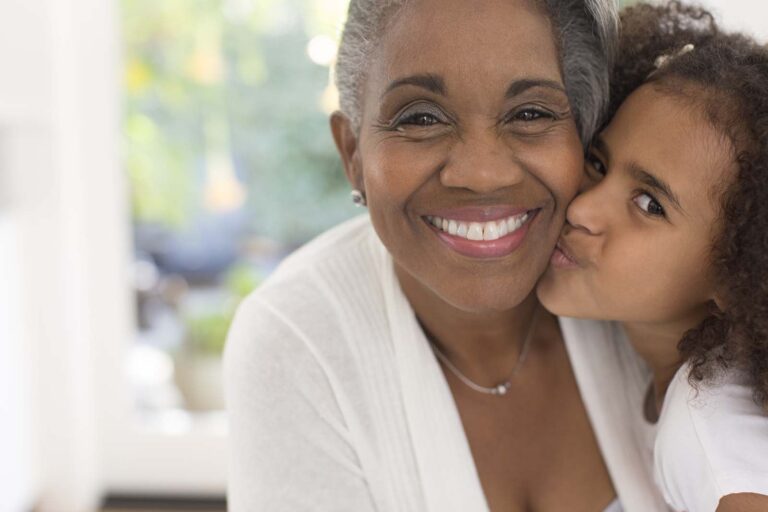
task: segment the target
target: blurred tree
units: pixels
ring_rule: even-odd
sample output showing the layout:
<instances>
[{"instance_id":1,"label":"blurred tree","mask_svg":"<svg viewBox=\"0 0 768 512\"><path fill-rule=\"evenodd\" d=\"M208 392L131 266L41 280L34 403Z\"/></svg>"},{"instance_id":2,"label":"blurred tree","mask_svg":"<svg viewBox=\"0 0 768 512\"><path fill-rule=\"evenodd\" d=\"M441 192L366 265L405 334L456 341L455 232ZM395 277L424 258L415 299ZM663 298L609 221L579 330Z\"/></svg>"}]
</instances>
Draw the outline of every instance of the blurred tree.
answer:
<instances>
[{"instance_id":1,"label":"blurred tree","mask_svg":"<svg viewBox=\"0 0 768 512\"><path fill-rule=\"evenodd\" d=\"M171 230L186 230L202 216L241 212L247 220L248 232L294 246L354 213L349 204L347 186L330 135L322 100L328 95L329 65L317 65L306 53L309 41L318 36L335 37L348 0L122 0L125 51L125 160L131 184L134 216L136 223L158 225Z\"/></svg>"}]
</instances>

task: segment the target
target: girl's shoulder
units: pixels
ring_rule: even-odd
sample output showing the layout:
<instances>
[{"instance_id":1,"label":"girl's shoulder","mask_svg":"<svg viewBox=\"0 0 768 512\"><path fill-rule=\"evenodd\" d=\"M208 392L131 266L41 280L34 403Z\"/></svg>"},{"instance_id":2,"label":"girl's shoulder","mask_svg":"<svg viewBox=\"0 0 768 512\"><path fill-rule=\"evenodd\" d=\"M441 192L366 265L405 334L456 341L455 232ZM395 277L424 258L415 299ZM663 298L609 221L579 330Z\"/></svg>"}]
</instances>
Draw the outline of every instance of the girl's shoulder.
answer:
<instances>
[{"instance_id":1,"label":"girl's shoulder","mask_svg":"<svg viewBox=\"0 0 768 512\"><path fill-rule=\"evenodd\" d=\"M693 386L688 379L690 368L685 364L675 376L667 392L659 422L654 454L655 476L668 502L677 509L690 511L715 510L721 498L729 494L747 492L768 495L768 414L753 400L752 390L742 373L736 370L725 371L712 382Z\"/></svg>"}]
</instances>

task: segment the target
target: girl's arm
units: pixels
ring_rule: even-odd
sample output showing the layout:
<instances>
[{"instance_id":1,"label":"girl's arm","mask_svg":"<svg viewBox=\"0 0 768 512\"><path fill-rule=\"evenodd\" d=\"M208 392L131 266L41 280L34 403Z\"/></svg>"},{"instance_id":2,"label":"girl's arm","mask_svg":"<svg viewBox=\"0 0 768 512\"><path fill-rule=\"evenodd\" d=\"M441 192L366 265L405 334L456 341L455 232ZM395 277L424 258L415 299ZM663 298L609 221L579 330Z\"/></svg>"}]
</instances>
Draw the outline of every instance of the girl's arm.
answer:
<instances>
[{"instance_id":1,"label":"girl's arm","mask_svg":"<svg viewBox=\"0 0 768 512\"><path fill-rule=\"evenodd\" d=\"M768 496L760 494L743 493L731 494L722 498L715 512L763 512L768 511Z\"/></svg>"}]
</instances>

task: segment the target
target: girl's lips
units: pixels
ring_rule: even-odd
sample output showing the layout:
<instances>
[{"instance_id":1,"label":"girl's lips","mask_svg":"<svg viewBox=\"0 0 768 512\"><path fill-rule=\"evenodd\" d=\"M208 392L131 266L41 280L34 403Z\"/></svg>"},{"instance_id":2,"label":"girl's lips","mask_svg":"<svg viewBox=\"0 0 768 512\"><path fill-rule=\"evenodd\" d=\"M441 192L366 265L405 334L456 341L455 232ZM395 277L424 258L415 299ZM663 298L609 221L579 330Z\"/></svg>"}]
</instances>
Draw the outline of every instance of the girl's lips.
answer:
<instances>
[{"instance_id":1,"label":"girl's lips","mask_svg":"<svg viewBox=\"0 0 768 512\"><path fill-rule=\"evenodd\" d=\"M529 230L530 225L535 219L539 210L528 211L524 223L513 231L493 240L471 240L461 236L453 235L438 228L427 221L427 225L437 236L440 241L452 250L464 256L481 259L498 258L507 256L512 253L522 245ZM527 211L519 209L515 212L520 212L524 215Z\"/></svg>"},{"instance_id":2,"label":"girl's lips","mask_svg":"<svg viewBox=\"0 0 768 512\"><path fill-rule=\"evenodd\" d=\"M550 264L556 268L576 268L580 266L579 262L572 256L562 239L557 243L550 260Z\"/></svg>"}]
</instances>

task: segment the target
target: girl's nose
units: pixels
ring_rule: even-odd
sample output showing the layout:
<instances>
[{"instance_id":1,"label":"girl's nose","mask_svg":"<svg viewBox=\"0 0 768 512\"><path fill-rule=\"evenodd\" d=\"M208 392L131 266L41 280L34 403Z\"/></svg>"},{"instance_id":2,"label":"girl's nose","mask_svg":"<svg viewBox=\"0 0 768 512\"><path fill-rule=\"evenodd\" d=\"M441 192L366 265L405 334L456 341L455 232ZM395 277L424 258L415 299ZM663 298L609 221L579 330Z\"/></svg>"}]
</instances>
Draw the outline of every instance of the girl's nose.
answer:
<instances>
[{"instance_id":1,"label":"girl's nose","mask_svg":"<svg viewBox=\"0 0 768 512\"><path fill-rule=\"evenodd\" d=\"M570 204L567 210L566 215L567 222L574 228L581 230L594 235L600 234L604 232L610 215L609 208L608 191L604 180L599 182L585 181L581 188L579 193Z\"/></svg>"}]
</instances>

